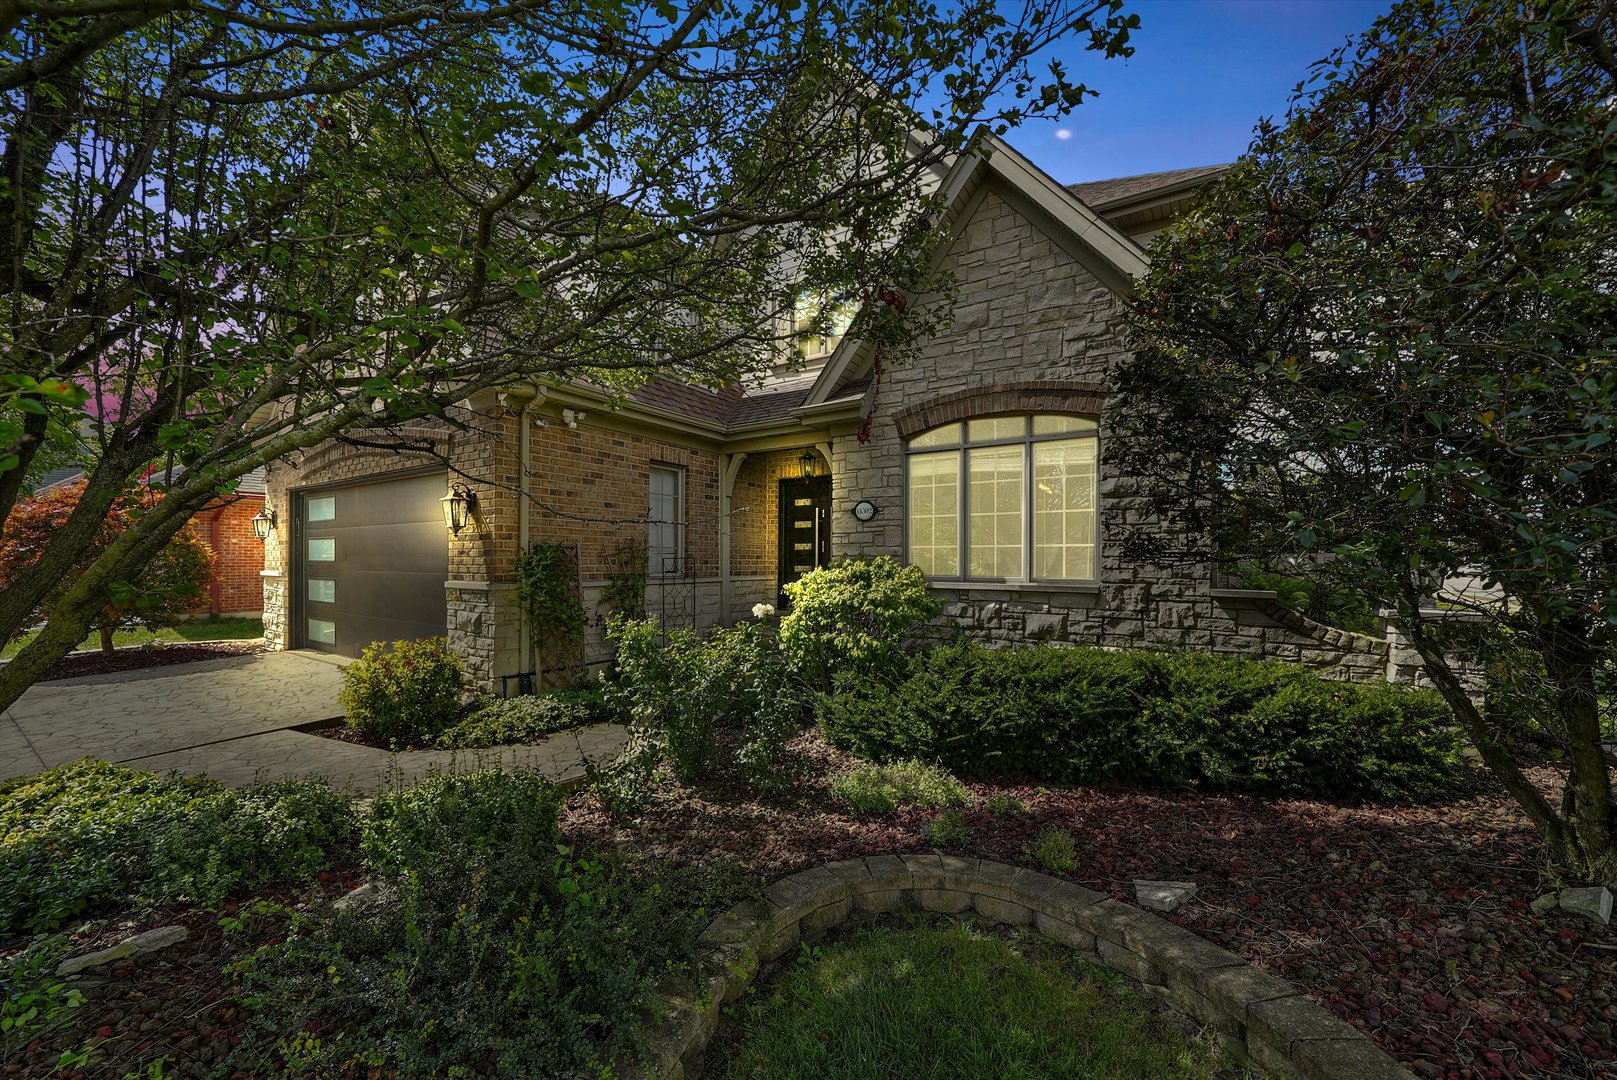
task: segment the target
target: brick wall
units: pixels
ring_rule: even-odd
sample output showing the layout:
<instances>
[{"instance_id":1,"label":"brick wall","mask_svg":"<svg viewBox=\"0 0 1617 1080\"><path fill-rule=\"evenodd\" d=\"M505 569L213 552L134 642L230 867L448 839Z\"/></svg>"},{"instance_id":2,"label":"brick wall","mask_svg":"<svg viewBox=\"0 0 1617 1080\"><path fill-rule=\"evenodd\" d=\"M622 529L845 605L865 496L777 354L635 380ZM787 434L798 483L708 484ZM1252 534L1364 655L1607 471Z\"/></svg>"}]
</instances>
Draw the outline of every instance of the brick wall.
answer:
<instances>
[{"instance_id":1,"label":"brick wall","mask_svg":"<svg viewBox=\"0 0 1617 1080\"><path fill-rule=\"evenodd\" d=\"M761 576L773 581L778 580L779 485L782 479L796 479L801 473L801 448L750 455L743 463L737 474L731 502L732 508L731 573L735 576Z\"/></svg>"},{"instance_id":2,"label":"brick wall","mask_svg":"<svg viewBox=\"0 0 1617 1080\"><path fill-rule=\"evenodd\" d=\"M1104 394L1110 372L1128 353L1121 300L1018 211L1011 200L991 188L965 224L944 265L959 282L953 325L926 342L915 362L886 371L869 442L843 437L833 442L833 556L884 554L904 557L905 437L940 422L1051 402L1101 413L1100 580L1098 587L938 585L946 621L984 639L1008 642L1042 640L1119 647L1194 648L1303 661L1343 678L1370 681L1389 671L1387 642L1302 625L1254 602L1215 595L1210 567L1149 565L1126 559L1121 548L1125 527L1151 521L1133 494L1133 480L1107 469ZM849 511L859 499L871 499L881 510L870 523L859 523Z\"/></svg>"},{"instance_id":3,"label":"brick wall","mask_svg":"<svg viewBox=\"0 0 1617 1080\"><path fill-rule=\"evenodd\" d=\"M257 616L263 611L263 590L264 544L257 539L250 521L264 505L263 497L246 495L216 501L203 508L187 526L190 531L209 545L215 553L214 584L207 594L198 601L193 613L212 615Z\"/></svg>"}]
</instances>

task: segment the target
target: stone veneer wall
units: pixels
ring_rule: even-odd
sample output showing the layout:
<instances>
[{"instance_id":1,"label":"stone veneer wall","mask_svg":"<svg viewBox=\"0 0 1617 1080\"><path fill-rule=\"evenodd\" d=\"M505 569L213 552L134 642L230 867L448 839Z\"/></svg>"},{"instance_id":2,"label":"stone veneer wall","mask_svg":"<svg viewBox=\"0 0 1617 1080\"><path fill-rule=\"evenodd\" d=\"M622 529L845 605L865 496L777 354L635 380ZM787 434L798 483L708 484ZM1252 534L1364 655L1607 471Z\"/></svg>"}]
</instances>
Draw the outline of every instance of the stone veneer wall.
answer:
<instances>
[{"instance_id":1,"label":"stone veneer wall","mask_svg":"<svg viewBox=\"0 0 1617 1080\"><path fill-rule=\"evenodd\" d=\"M1215 589L1211 567L1145 564L1124 555L1123 535L1130 526L1154 523L1133 493L1132 480L1107 468L1104 392L1113 368L1128 355L1122 300L1020 209L1016 194L991 186L963 225L943 264L959 282L953 325L927 341L914 361L883 371L868 442L845 437L833 441L833 556L905 554L905 438L919 430L965 416L1063 407L1101 417L1099 497L1100 577L1093 585L937 584L948 622L994 642L1045 641L1105 646L1204 650L1303 662L1337 677L1363 682L1383 678L1390 669L1387 643L1301 621L1276 605ZM858 523L850 509L860 499L875 501L880 513L869 523Z\"/></svg>"},{"instance_id":2,"label":"stone veneer wall","mask_svg":"<svg viewBox=\"0 0 1617 1080\"><path fill-rule=\"evenodd\" d=\"M648 1031L648 1052L625 1077L686 1080L701 1075L704 1052L719 1023L723 1004L739 998L765 966L837 926L886 912L916 910L979 918L994 923L1025 926L1140 984L1140 988L1210 1028L1228 1050L1277 1076L1313 1080L1412 1080L1412 1075L1355 1028L1240 957L1156 915L1063 880L988 860L927 854L877 856L842 861L788 876L764 890L763 899L741 903L711 923L702 936L707 970L699 998L677 983L664 986L667 1018Z\"/></svg>"}]
</instances>

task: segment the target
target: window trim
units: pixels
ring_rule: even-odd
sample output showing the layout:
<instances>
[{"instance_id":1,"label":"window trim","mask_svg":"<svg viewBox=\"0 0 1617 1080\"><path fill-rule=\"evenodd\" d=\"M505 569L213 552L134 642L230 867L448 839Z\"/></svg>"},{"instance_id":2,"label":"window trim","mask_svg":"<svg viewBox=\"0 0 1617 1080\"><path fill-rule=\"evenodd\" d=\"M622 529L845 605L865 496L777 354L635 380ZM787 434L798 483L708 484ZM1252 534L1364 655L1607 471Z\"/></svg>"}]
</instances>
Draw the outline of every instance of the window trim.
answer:
<instances>
[{"instance_id":1,"label":"window trim","mask_svg":"<svg viewBox=\"0 0 1617 1080\"><path fill-rule=\"evenodd\" d=\"M675 551L673 556L678 567L683 567L686 560L686 470L684 466L658 461L651 461L648 468L647 495L648 501L647 568L649 578L660 579L682 576L680 568L668 573L659 566L652 565L654 554L651 545L651 528L653 524L671 524L675 526ZM650 515L653 477L659 471L671 474L675 477L676 519L671 522L653 521Z\"/></svg>"},{"instance_id":2,"label":"window trim","mask_svg":"<svg viewBox=\"0 0 1617 1080\"><path fill-rule=\"evenodd\" d=\"M959 574L951 576L927 576L928 583L942 588L957 585L1001 586L1018 589L1044 586L1093 587L1100 584L1101 545L1100 482L1102 456L1098 416L1086 413L1045 410L985 413L949 420L915 432L903 440L903 546L905 562L911 562L911 471L910 460L913 456L953 452L957 454L958 516L956 544ZM1042 443L1087 439L1095 439L1094 560L1095 576L1088 578L1038 578L1031 575L1035 564L1032 488L1034 481L1033 447ZM974 576L970 574L970 487L966 453L971 450L1003 446L1023 446L1023 521L1022 576L1014 578ZM969 438L970 422L1020 416L1024 421L1024 433L1017 437L976 440ZM1095 426L1087 430L1037 434L1032 431L1035 416L1067 416L1092 422ZM927 433L954 424L961 424L961 438L954 446L914 446L914 441Z\"/></svg>"}]
</instances>

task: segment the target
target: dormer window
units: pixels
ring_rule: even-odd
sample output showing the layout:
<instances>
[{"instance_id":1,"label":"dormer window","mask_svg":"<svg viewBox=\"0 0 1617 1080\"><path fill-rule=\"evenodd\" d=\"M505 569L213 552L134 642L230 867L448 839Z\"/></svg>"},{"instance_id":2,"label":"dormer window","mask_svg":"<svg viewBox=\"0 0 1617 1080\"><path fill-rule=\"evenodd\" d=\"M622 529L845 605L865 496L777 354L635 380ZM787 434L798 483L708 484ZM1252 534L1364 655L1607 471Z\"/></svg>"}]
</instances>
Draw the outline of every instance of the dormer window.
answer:
<instances>
[{"instance_id":1,"label":"dormer window","mask_svg":"<svg viewBox=\"0 0 1617 1080\"><path fill-rule=\"evenodd\" d=\"M794 314L793 334L796 338L798 355L805 360L823 359L835 351L850 327L855 311L854 304L846 301L828 301L823 293L803 293L798 297Z\"/></svg>"}]
</instances>

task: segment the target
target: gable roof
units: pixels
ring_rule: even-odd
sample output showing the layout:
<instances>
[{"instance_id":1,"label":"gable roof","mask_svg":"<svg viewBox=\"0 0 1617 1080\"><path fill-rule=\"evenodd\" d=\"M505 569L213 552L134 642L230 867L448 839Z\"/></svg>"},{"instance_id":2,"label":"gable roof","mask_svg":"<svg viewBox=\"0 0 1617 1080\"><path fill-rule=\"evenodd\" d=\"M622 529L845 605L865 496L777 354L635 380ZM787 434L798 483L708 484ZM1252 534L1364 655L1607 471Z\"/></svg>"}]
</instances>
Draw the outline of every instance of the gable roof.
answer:
<instances>
[{"instance_id":1,"label":"gable roof","mask_svg":"<svg viewBox=\"0 0 1617 1080\"><path fill-rule=\"evenodd\" d=\"M1226 163L1128 176L1066 185L1067 189L1096 211L1105 212L1148 198L1155 198L1195 187L1228 169L1230 165Z\"/></svg>"},{"instance_id":2,"label":"gable roof","mask_svg":"<svg viewBox=\"0 0 1617 1080\"><path fill-rule=\"evenodd\" d=\"M973 204L973 198L991 176L1000 179L1027 209L1071 242L1061 245L1104 284L1117 291L1126 291L1134 280L1144 274L1148 265L1144 252L1133 239L999 137L989 135L981 152L961 156L943 184L947 202L946 221L951 229ZM856 339L845 338L825 366L803 405L825 404L843 382L862 378L871 365L872 350ZM935 264L946 255L952 243L942 243L934 257Z\"/></svg>"}]
</instances>

